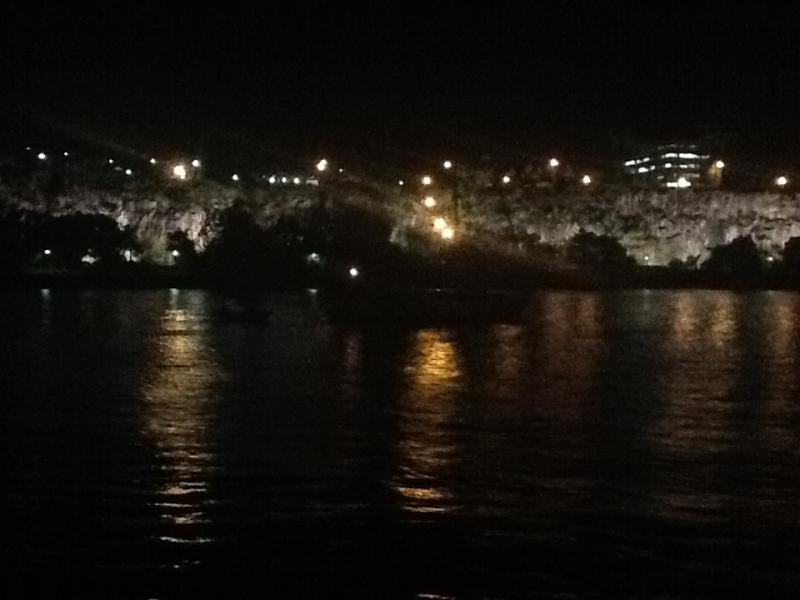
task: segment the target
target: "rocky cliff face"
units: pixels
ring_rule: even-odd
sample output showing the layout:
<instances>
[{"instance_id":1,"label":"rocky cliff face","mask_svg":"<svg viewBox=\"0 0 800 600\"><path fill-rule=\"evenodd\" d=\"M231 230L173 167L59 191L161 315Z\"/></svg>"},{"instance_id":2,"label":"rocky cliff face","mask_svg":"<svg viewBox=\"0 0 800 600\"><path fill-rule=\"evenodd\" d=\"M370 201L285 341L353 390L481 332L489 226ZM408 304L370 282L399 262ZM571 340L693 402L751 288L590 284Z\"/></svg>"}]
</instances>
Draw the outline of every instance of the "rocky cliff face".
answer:
<instances>
[{"instance_id":1,"label":"rocky cliff face","mask_svg":"<svg viewBox=\"0 0 800 600\"><path fill-rule=\"evenodd\" d=\"M581 229L614 237L641 263L660 264L697 257L704 259L711 247L729 242L739 236L752 236L759 247L768 254L777 255L789 238L800 235L800 197L780 194L743 194L716 192L647 192L612 195L567 195L532 197L521 196L512 200L494 199L478 209L469 211L468 220L471 227L501 235L513 229L513 234L533 236L545 243L562 245Z\"/></svg>"},{"instance_id":2,"label":"rocky cliff face","mask_svg":"<svg viewBox=\"0 0 800 600\"><path fill-rule=\"evenodd\" d=\"M95 213L110 216L122 227L132 227L150 259L160 262L166 254L166 236L175 231L183 231L201 252L216 234L219 213L238 200L250 208L258 223L267 228L285 215L300 216L314 208L329 209L341 202L385 215L395 224L391 241L402 245L411 233L431 234L432 216L442 215L457 227L457 236L473 235L479 239L528 240L561 246L581 229L617 238L638 262L657 265L694 257L705 258L710 248L744 235L752 237L763 251L776 256L789 238L800 235L800 197L796 195L682 191L590 194L568 193L555 194L516 190L500 195L490 189L462 193L456 201L447 192L438 192L439 203L435 209L425 209L417 197L392 187L343 185L327 190L303 186L280 186L247 190L206 181L189 186L131 187L114 191L78 187L61 194L46 193L33 186L22 189L0 186L0 201L4 207L60 215L75 213Z\"/></svg>"}]
</instances>

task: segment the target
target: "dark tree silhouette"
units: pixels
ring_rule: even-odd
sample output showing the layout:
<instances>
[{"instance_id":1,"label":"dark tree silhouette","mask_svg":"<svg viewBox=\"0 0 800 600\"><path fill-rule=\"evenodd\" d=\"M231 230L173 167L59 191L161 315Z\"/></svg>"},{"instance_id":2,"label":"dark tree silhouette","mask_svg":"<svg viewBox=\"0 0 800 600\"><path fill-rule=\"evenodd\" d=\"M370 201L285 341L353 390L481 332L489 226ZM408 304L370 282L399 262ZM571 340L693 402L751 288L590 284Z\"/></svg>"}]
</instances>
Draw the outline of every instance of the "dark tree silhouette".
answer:
<instances>
[{"instance_id":1,"label":"dark tree silhouette","mask_svg":"<svg viewBox=\"0 0 800 600\"><path fill-rule=\"evenodd\" d=\"M133 235L129 229L120 229L114 220L106 216L85 214L75 214L54 218L47 218L39 225L37 237L42 247L51 250L53 263L65 267L74 267L80 265L82 256L90 254L105 264L120 262L122 249L133 245Z\"/></svg>"},{"instance_id":2,"label":"dark tree silhouette","mask_svg":"<svg viewBox=\"0 0 800 600\"><path fill-rule=\"evenodd\" d=\"M784 246L783 250L782 265L785 272L788 276L794 279L798 278L800 275L800 237L793 237L788 240Z\"/></svg>"},{"instance_id":3,"label":"dark tree silhouette","mask_svg":"<svg viewBox=\"0 0 800 600\"><path fill-rule=\"evenodd\" d=\"M628 255L624 247L614 238L604 235L599 235L582 230L570 240L567 250L567 255L570 260L580 267L588 267L606 270L621 270L633 267L635 263L634 259Z\"/></svg>"},{"instance_id":4,"label":"dark tree silhouette","mask_svg":"<svg viewBox=\"0 0 800 600\"><path fill-rule=\"evenodd\" d=\"M764 269L763 257L751 237L743 236L732 241L728 244L717 246L712 249L709 258L703 263L702 268L709 273L738 281L751 281L763 275Z\"/></svg>"}]
</instances>

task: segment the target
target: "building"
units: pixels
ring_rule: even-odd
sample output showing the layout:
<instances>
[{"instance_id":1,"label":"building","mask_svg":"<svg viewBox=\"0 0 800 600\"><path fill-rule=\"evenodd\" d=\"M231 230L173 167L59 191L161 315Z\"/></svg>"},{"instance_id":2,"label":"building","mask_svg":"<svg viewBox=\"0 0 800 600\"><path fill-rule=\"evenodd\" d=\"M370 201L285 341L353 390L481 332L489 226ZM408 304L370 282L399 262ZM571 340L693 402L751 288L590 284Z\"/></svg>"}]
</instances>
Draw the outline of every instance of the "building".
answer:
<instances>
[{"instance_id":1,"label":"building","mask_svg":"<svg viewBox=\"0 0 800 600\"><path fill-rule=\"evenodd\" d=\"M661 188L687 188L705 185L710 166L710 156L699 149L697 145L693 144L672 143L658 146L647 152L642 153L639 157L627 159L623 164L624 173L629 176L635 184L642 187Z\"/></svg>"}]
</instances>

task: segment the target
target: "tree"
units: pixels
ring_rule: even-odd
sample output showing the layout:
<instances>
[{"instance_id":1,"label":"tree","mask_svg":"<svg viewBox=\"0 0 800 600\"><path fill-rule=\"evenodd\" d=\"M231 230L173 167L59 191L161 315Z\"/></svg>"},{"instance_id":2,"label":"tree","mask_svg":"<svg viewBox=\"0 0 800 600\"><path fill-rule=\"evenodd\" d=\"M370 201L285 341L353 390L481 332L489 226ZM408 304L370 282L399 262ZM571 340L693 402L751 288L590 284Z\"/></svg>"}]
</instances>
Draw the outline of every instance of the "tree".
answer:
<instances>
[{"instance_id":1,"label":"tree","mask_svg":"<svg viewBox=\"0 0 800 600\"><path fill-rule=\"evenodd\" d=\"M249 279L255 277L263 268L267 252L265 235L262 229L258 227L251 213L240 203L235 204L221 212L218 219L218 226L219 234L209 245L205 256L213 270L224 276Z\"/></svg>"},{"instance_id":2,"label":"tree","mask_svg":"<svg viewBox=\"0 0 800 600\"><path fill-rule=\"evenodd\" d=\"M55 262L65 267L80 266L82 257L89 254L106 264L120 261L122 249L132 244L132 232L128 229L120 229L115 221L109 217L95 214L74 214L55 218L47 218L41 223L38 237L41 241L42 246L52 250Z\"/></svg>"},{"instance_id":3,"label":"tree","mask_svg":"<svg viewBox=\"0 0 800 600\"><path fill-rule=\"evenodd\" d=\"M800 274L800 237L792 237L784 244L783 253L782 265L787 274L795 278Z\"/></svg>"},{"instance_id":4,"label":"tree","mask_svg":"<svg viewBox=\"0 0 800 600\"><path fill-rule=\"evenodd\" d=\"M714 247L708 259L703 263L702 268L707 272L733 279L746 281L760 277L764 271L764 262L761 253L750 236L742 236L726 244Z\"/></svg>"},{"instance_id":5,"label":"tree","mask_svg":"<svg viewBox=\"0 0 800 600\"><path fill-rule=\"evenodd\" d=\"M177 251L177 255L175 258L175 264L184 267L192 267L196 266L197 260L197 255L194 244L188 237L185 231L173 231L169 236L168 250L174 253Z\"/></svg>"},{"instance_id":6,"label":"tree","mask_svg":"<svg viewBox=\"0 0 800 600\"><path fill-rule=\"evenodd\" d=\"M11 211L0 215L0 268L7 272L20 270L35 252L33 230L31 223L27 221L24 213L17 211Z\"/></svg>"},{"instance_id":7,"label":"tree","mask_svg":"<svg viewBox=\"0 0 800 600\"><path fill-rule=\"evenodd\" d=\"M633 267L635 263L634 259L628 255L625 249L618 240L609 236L597 234L581 230L570 240L567 250L568 258L581 267L598 268L604 270L621 270Z\"/></svg>"}]
</instances>

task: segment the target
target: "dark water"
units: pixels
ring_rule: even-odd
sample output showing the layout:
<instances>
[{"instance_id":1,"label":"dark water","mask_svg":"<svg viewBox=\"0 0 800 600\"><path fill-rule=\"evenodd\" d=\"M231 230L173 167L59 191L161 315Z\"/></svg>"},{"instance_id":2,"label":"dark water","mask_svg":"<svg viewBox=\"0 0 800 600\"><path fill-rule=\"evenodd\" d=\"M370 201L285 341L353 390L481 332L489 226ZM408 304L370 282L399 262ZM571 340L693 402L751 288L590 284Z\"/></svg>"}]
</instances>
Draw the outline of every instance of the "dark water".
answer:
<instances>
[{"instance_id":1,"label":"dark water","mask_svg":"<svg viewBox=\"0 0 800 600\"><path fill-rule=\"evenodd\" d=\"M272 324L222 322L210 318L219 300L207 292L39 292L0 295L3 470L4 597L240 597L330 597L764 598L800 596L800 295L714 292L542 293L533 299L527 324L418 330L329 325L311 295L265 297L276 313Z\"/></svg>"}]
</instances>

